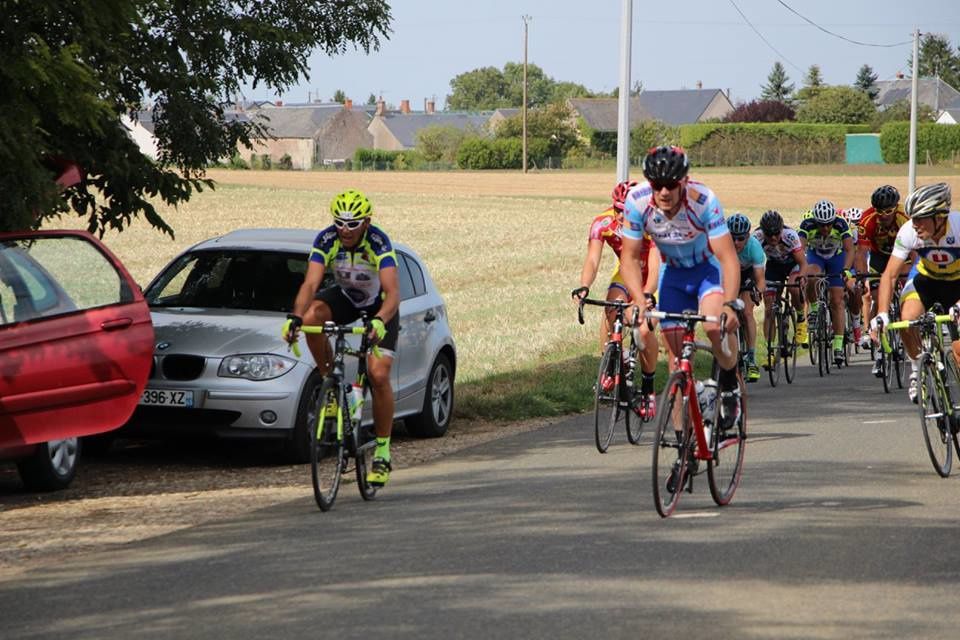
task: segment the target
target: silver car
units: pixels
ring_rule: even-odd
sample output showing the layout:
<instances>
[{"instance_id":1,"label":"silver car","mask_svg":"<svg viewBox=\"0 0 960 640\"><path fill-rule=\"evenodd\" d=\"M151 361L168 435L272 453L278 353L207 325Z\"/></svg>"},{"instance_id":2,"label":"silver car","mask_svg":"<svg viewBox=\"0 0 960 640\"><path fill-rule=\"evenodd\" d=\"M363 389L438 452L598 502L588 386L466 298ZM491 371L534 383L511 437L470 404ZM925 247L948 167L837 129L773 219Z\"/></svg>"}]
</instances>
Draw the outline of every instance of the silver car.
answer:
<instances>
[{"instance_id":1,"label":"silver car","mask_svg":"<svg viewBox=\"0 0 960 640\"><path fill-rule=\"evenodd\" d=\"M307 413L321 381L312 358L301 337L301 357L296 357L281 339L281 327L302 282L316 231L296 229L242 229L200 243L179 254L149 285L144 293L151 310L156 337L153 368L139 405L121 435L160 436L204 432L226 437L283 437L288 455L295 461L308 461ZM400 330L393 371L393 385L396 401L395 418L402 419L409 434L436 438L446 433L453 409L456 351L444 303L422 261L409 247L397 244L396 248L401 295ZM348 357L348 376L355 376L357 361ZM365 405L364 422L373 421L369 400Z\"/></svg>"}]
</instances>

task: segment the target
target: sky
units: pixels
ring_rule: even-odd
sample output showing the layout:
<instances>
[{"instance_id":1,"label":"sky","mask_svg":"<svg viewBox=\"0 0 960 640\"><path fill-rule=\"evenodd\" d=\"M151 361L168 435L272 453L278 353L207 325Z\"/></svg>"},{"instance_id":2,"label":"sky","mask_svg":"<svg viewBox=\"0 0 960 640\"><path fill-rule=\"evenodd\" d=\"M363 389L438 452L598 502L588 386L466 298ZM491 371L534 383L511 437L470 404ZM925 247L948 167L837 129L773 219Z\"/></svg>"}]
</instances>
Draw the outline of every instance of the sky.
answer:
<instances>
[{"instance_id":1,"label":"sky","mask_svg":"<svg viewBox=\"0 0 960 640\"><path fill-rule=\"evenodd\" d=\"M757 99L775 62L779 60L798 89L811 64L819 65L825 84L852 84L862 64L869 64L881 80L894 79L899 71L908 76L913 29L946 35L954 47L960 46L960 0L783 0L697 0L665 1L633 0L631 84L639 80L646 90L693 89L697 84L730 92L733 103ZM523 15L529 16L528 62L539 66L553 80L577 82L592 91L609 92L619 85L621 0L398 0L391 2L392 35L370 54L352 51L331 58L319 52L309 58L310 77L280 96L261 88L247 90L246 98L304 102L318 98L328 102L338 89L359 104L375 93L392 106L407 98L414 110L423 109L424 100L434 100L441 110L451 89L450 80L462 73L490 65L502 70L505 63L523 61ZM891 47L857 45L841 38L877 45L909 43ZM804 21L804 17L841 37L831 35Z\"/></svg>"}]
</instances>

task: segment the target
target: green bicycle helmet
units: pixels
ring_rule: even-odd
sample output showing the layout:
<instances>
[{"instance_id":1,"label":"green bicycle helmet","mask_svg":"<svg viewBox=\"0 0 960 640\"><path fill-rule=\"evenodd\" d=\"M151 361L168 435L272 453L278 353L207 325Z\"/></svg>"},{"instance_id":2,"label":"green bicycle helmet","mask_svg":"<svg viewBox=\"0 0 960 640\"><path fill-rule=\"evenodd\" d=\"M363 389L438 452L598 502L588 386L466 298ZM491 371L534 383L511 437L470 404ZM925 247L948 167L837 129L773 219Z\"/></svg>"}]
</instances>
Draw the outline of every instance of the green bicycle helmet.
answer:
<instances>
[{"instance_id":1,"label":"green bicycle helmet","mask_svg":"<svg viewBox=\"0 0 960 640\"><path fill-rule=\"evenodd\" d=\"M372 214L372 205L366 196L361 191L351 189L343 192L334 197L330 205L330 211L334 218L345 220L358 220L370 217Z\"/></svg>"}]
</instances>

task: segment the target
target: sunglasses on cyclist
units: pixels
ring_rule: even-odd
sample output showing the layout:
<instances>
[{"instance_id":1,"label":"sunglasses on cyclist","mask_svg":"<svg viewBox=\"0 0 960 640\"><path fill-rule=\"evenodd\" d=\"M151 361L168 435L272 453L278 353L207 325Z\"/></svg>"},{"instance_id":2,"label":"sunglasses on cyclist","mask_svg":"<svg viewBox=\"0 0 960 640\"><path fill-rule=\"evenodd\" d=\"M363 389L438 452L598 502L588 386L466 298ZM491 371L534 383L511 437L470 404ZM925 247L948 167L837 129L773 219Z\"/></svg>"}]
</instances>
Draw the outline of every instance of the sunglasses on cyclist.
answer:
<instances>
[{"instance_id":1,"label":"sunglasses on cyclist","mask_svg":"<svg viewBox=\"0 0 960 640\"><path fill-rule=\"evenodd\" d=\"M345 228L348 230L355 230L361 226L364 221L363 219L357 220L342 220L335 217L334 223L339 230Z\"/></svg>"},{"instance_id":2,"label":"sunglasses on cyclist","mask_svg":"<svg viewBox=\"0 0 960 640\"><path fill-rule=\"evenodd\" d=\"M883 209L879 209L878 208L877 213L881 215L890 215L896 212L896 207L891 207L893 208Z\"/></svg>"},{"instance_id":3,"label":"sunglasses on cyclist","mask_svg":"<svg viewBox=\"0 0 960 640\"><path fill-rule=\"evenodd\" d=\"M735 241L743 241L747 239L748 238L748 234L740 235L731 234L732 239Z\"/></svg>"},{"instance_id":4,"label":"sunglasses on cyclist","mask_svg":"<svg viewBox=\"0 0 960 640\"><path fill-rule=\"evenodd\" d=\"M651 186L654 191L660 191L665 188L671 191L675 189L680 185L680 181L666 181L650 181Z\"/></svg>"}]
</instances>

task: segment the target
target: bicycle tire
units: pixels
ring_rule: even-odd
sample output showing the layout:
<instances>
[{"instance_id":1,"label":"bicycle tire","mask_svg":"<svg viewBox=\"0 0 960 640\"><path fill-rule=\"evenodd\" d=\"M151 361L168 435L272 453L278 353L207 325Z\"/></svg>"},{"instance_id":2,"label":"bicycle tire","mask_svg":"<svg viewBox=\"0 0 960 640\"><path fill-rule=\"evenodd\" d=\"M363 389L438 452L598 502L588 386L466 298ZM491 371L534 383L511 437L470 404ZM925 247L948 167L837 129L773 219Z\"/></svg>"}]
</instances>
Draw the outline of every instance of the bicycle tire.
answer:
<instances>
[{"instance_id":1,"label":"bicycle tire","mask_svg":"<svg viewBox=\"0 0 960 640\"><path fill-rule=\"evenodd\" d=\"M654 502L657 511L661 517L667 518L674 512L686 483L687 452L690 442L691 430L689 414L686 404L688 400L684 393L684 388L687 383L686 374L681 371L675 371L668 380L659 403L656 435L653 443L652 478ZM678 441L676 426L680 425L680 436ZM675 463L679 463L675 473L674 468Z\"/></svg>"},{"instance_id":2,"label":"bicycle tire","mask_svg":"<svg viewBox=\"0 0 960 640\"><path fill-rule=\"evenodd\" d=\"M369 483L367 479L367 474L372 463L376 446L376 438L371 433L369 438L358 420L351 427L353 442L353 449L352 454L355 460L355 466L356 478L359 492L362 498L367 501L374 499L379 488Z\"/></svg>"},{"instance_id":3,"label":"bicycle tire","mask_svg":"<svg viewBox=\"0 0 960 640\"><path fill-rule=\"evenodd\" d=\"M337 426L339 420L342 425L345 397L336 380L332 378L326 378L322 384L315 408L315 416L310 423L316 425L310 429L310 446L311 474L315 500L320 510L325 512L332 508L338 493L342 476L347 460L347 453L345 443L340 435ZM337 403L337 412L331 416L325 415L325 408L332 401Z\"/></svg>"},{"instance_id":4,"label":"bicycle tire","mask_svg":"<svg viewBox=\"0 0 960 640\"><path fill-rule=\"evenodd\" d=\"M952 466L953 447L950 440L948 421L945 413L939 385L941 384L934 360L928 354L923 356L918 387L918 402L925 445L931 462L938 475L945 478L949 476Z\"/></svg>"},{"instance_id":5,"label":"bicycle tire","mask_svg":"<svg viewBox=\"0 0 960 640\"><path fill-rule=\"evenodd\" d=\"M781 339L782 335L781 326L784 316L780 311L775 311L771 328L773 335L773 342L767 344L767 369L769 381L772 387L776 387L779 381L780 372L779 365L781 357L782 345Z\"/></svg>"},{"instance_id":6,"label":"bicycle tire","mask_svg":"<svg viewBox=\"0 0 960 640\"><path fill-rule=\"evenodd\" d=\"M945 383L946 399L950 404L950 409L948 413L948 429L956 454L960 458L960 441L958 441L958 428L960 428L960 415L958 411L960 407L960 371L950 349L943 354L944 373L943 378Z\"/></svg>"},{"instance_id":7,"label":"bicycle tire","mask_svg":"<svg viewBox=\"0 0 960 640\"><path fill-rule=\"evenodd\" d=\"M820 360L824 363L825 374L830 374L832 361L832 336L833 334L831 314L823 307L821 307L821 338L820 342L821 346Z\"/></svg>"},{"instance_id":8,"label":"bicycle tire","mask_svg":"<svg viewBox=\"0 0 960 640\"><path fill-rule=\"evenodd\" d=\"M790 385L796 378L796 368L799 346L796 340L796 329L797 319L795 311L791 311L784 315L784 322L783 327L784 333L781 338L781 344L785 346L786 350L783 360L784 364L784 371L786 380Z\"/></svg>"},{"instance_id":9,"label":"bicycle tire","mask_svg":"<svg viewBox=\"0 0 960 640\"><path fill-rule=\"evenodd\" d=\"M710 440L712 456L707 465L708 484L712 498L717 505L725 506L731 501L741 479L747 434L747 416L746 387L743 379L738 376L738 385L740 392L740 415L734 427L723 432L718 428L712 429Z\"/></svg>"},{"instance_id":10,"label":"bicycle tire","mask_svg":"<svg viewBox=\"0 0 960 640\"><path fill-rule=\"evenodd\" d=\"M639 355L636 343L631 343L628 357L635 363L633 374L633 380L629 380L630 384L624 384L621 402L623 409L626 434L629 443L635 445L639 444L645 425L651 418L642 418L633 411L633 407L644 400L640 382L642 378L640 374L641 369L639 361Z\"/></svg>"},{"instance_id":11,"label":"bicycle tire","mask_svg":"<svg viewBox=\"0 0 960 640\"><path fill-rule=\"evenodd\" d=\"M895 376L893 360L894 356L894 352L892 347L890 353L884 352L879 360L882 385L885 393L889 393L892 391L894 375ZM891 336L889 340L893 340Z\"/></svg>"},{"instance_id":12,"label":"bicycle tire","mask_svg":"<svg viewBox=\"0 0 960 640\"><path fill-rule=\"evenodd\" d=\"M621 357L619 346L615 343L609 343L605 348L599 367L595 392L595 443L599 453L606 453L612 440L614 430L620 409L619 405ZM610 382L605 390L605 382L608 378Z\"/></svg>"},{"instance_id":13,"label":"bicycle tire","mask_svg":"<svg viewBox=\"0 0 960 640\"><path fill-rule=\"evenodd\" d=\"M894 359L894 368L896 376L897 385L899 389L904 389L904 383L905 367L906 357L905 348L902 341L902 337L898 335L896 339L896 351Z\"/></svg>"}]
</instances>

